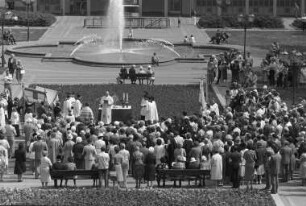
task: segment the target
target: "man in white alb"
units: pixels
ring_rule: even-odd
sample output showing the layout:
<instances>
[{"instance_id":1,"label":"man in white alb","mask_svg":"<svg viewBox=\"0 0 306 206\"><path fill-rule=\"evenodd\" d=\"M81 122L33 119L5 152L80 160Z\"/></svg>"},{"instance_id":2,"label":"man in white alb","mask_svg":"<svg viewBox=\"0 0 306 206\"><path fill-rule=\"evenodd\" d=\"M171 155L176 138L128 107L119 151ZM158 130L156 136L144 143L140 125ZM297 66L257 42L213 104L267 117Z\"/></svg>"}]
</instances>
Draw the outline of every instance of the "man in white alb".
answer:
<instances>
[{"instance_id":1,"label":"man in white alb","mask_svg":"<svg viewBox=\"0 0 306 206\"><path fill-rule=\"evenodd\" d=\"M111 118L112 114L112 106L114 103L113 97L110 96L108 91L106 91L106 95L102 97L100 103L102 107L102 114L101 121L102 121L106 124L110 124L112 120Z\"/></svg>"}]
</instances>

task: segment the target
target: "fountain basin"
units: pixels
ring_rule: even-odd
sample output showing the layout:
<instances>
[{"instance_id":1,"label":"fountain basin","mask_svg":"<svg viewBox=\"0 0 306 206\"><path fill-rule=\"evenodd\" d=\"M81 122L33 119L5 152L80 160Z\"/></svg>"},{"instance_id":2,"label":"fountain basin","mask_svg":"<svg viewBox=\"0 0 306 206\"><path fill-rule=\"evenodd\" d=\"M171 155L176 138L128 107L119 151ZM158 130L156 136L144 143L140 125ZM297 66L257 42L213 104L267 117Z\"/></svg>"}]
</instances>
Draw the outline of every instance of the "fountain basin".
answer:
<instances>
[{"instance_id":1,"label":"fountain basin","mask_svg":"<svg viewBox=\"0 0 306 206\"><path fill-rule=\"evenodd\" d=\"M191 62L205 62L205 59L213 54L218 55L223 52L231 50L231 48L213 45L199 46L192 47L190 44L175 44L173 49L167 46L165 47L160 44L145 44L146 39L124 39L123 44L123 50L106 48L108 47L98 43L85 46L78 50L71 56L70 56L77 46L74 41L64 41L53 44L43 44L20 46L14 46L7 49L6 53L13 53L17 56L22 56L36 58L42 58L42 61L69 61L74 63L92 66L108 66L133 65L131 64L140 65L150 64L153 53L157 53L160 61L160 65L185 61Z\"/></svg>"}]
</instances>

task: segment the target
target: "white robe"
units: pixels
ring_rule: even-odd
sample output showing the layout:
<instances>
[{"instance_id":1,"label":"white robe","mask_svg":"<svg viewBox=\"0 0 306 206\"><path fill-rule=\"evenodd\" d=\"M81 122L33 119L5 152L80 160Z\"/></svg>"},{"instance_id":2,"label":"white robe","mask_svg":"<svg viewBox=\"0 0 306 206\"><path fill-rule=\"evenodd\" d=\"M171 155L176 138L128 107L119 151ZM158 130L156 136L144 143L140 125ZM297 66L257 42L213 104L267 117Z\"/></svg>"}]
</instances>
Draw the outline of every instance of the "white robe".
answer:
<instances>
[{"instance_id":1,"label":"white robe","mask_svg":"<svg viewBox=\"0 0 306 206\"><path fill-rule=\"evenodd\" d=\"M74 106L73 113L75 117L79 117L81 112L82 105L81 101L77 99L75 102Z\"/></svg>"},{"instance_id":2,"label":"white robe","mask_svg":"<svg viewBox=\"0 0 306 206\"><path fill-rule=\"evenodd\" d=\"M217 153L213 155L211 161L211 180L222 180L222 176L223 170L222 170L223 165L222 156L218 153Z\"/></svg>"},{"instance_id":3,"label":"white robe","mask_svg":"<svg viewBox=\"0 0 306 206\"><path fill-rule=\"evenodd\" d=\"M114 102L113 98L110 96L103 96L101 99L100 103L102 106L102 112L101 121L105 123L106 124L110 124L112 121L112 106ZM107 103L104 102L107 101Z\"/></svg>"},{"instance_id":4,"label":"white robe","mask_svg":"<svg viewBox=\"0 0 306 206\"><path fill-rule=\"evenodd\" d=\"M147 106L147 111L145 116L145 120L147 121L151 121L153 123L154 120L158 121L159 119L156 103L155 101L149 102L151 101L148 101Z\"/></svg>"},{"instance_id":5,"label":"white robe","mask_svg":"<svg viewBox=\"0 0 306 206\"><path fill-rule=\"evenodd\" d=\"M148 100L147 100L143 98L142 97L141 103L141 107L140 114L141 116L145 116L147 111L147 108Z\"/></svg>"}]
</instances>

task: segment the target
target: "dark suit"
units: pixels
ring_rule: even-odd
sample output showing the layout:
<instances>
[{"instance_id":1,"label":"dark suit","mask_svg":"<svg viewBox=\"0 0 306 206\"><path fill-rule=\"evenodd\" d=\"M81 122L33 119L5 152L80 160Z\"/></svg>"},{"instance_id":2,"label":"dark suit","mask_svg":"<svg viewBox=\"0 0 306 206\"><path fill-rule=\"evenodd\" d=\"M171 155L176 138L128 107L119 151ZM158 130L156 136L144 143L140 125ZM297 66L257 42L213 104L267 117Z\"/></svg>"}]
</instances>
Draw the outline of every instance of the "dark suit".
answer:
<instances>
[{"instance_id":1,"label":"dark suit","mask_svg":"<svg viewBox=\"0 0 306 206\"><path fill-rule=\"evenodd\" d=\"M241 160L241 152L240 154L237 150L236 152L234 152L230 155L232 170L231 175L231 179L233 183L233 188L239 188L240 184L239 172L239 168Z\"/></svg>"},{"instance_id":2,"label":"dark suit","mask_svg":"<svg viewBox=\"0 0 306 206\"><path fill-rule=\"evenodd\" d=\"M274 194L276 194L278 191L278 185L279 181L278 180L278 176L280 172L281 160L282 158L280 154L278 153L273 155L272 155L270 160L269 163L271 179L272 189L271 193Z\"/></svg>"},{"instance_id":3,"label":"dark suit","mask_svg":"<svg viewBox=\"0 0 306 206\"><path fill-rule=\"evenodd\" d=\"M289 178L289 167L291 163L292 150L293 149L288 146L289 145L284 145L286 146L282 147L280 151L281 157L282 174L283 178L284 181L287 182Z\"/></svg>"}]
</instances>

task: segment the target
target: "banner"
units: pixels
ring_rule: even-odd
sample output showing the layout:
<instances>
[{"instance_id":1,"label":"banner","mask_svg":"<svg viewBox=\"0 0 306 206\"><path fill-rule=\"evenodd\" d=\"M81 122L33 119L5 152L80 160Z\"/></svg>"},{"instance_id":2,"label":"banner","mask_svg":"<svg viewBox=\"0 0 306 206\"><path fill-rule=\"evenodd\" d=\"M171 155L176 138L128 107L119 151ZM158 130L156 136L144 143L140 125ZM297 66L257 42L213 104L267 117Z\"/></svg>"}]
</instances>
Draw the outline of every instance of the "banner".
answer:
<instances>
[{"instance_id":1,"label":"banner","mask_svg":"<svg viewBox=\"0 0 306 206\"><path fill-rule=\"evenodd\" d=\"M201 103L202 110L206 109L206 102L205 98L204 81L205 80L201 79L200 84L199 99L200 105Z\"/></svg>"},{"instance_id":2,"label":"banner","mask_svg":"<svg viewBox=\"0 0 306 206\"><path fill-rule=\"evenodd\" d=\"M46 99L46 93L44 92L29 88L24 88L24 96L25 100L29 101L30 102L38 102L45 101Z\"/></svg>"},{"instance_id":3,"label":"banner","mask_svg":"<svg viewBox=\"0 0 306 206\"><path fill-rule=\"evenodd\" d=\"M36 85L35 90L42 92L44 92L46 95L46 99L49 105L53 105L54 103L54 106L56 102L59 101L58 92L55 90L50 89L37 86Z\"/></svg>"}]
</instances>

